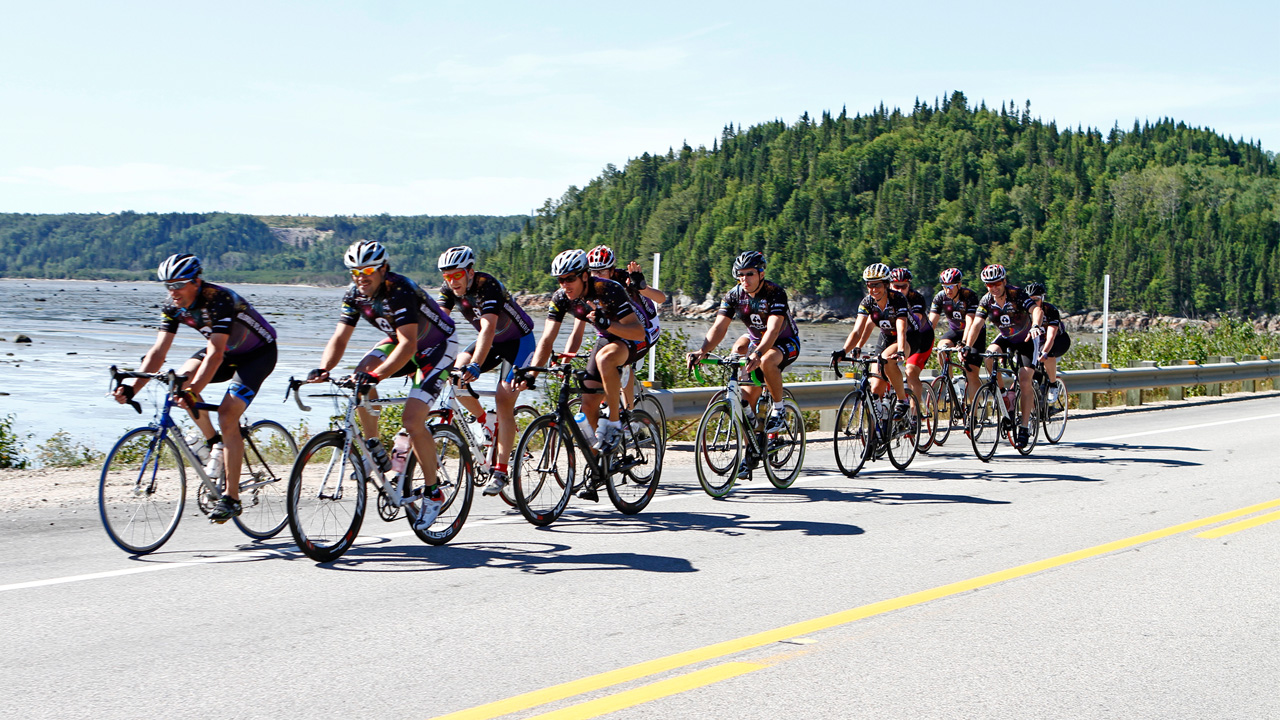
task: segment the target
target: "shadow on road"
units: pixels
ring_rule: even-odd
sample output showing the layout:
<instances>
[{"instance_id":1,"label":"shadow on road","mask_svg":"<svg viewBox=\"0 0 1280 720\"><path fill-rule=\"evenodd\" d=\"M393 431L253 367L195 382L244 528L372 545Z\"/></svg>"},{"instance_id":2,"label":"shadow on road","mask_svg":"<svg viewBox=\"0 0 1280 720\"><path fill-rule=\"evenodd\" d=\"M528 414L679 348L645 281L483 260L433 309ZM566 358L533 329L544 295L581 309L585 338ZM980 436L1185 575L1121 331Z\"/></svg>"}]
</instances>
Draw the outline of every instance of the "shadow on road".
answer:
<instances>
[{"instance_id":1,"label":"shadow on road","mask_svg":"<svg viewBox=\"0 0 1280 720\"><path fill-rule=\"evenodd\" d=\"M336 570L382 572L420 572L482 568L508 569L531 574L548 574L573 571L627 570L656 573L687 573L697 571L686 558L627 552L603 553L573 553L571 546L558 543L515 542L495 543L460 543L437 547L388 540L384 543L355 546L336 562L317 565Z\"/></svg>"}]
</instances>

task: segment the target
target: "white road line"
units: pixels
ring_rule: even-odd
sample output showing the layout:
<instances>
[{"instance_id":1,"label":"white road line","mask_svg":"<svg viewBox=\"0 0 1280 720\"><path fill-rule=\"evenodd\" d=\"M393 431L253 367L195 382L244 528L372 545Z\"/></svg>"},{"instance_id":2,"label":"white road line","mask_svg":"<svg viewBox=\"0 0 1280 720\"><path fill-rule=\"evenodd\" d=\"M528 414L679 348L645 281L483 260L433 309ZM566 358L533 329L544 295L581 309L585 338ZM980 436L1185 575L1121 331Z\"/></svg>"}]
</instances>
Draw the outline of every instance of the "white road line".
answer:
<instances>
[{"instance_id":1,"label":"white road line","mask_svg":"<svg viewBox=\"0 0 1280 720\"><path fill-rule=\"evenodd\" d=\"M1 585L0 592L115 577L224 562L241 562L261 557L296 557L299 552L295 546L291 545L287 547L244 551L194 560L127 568L117 570ZM1188 425L1067 442L1063 445L1077 445L1105 441L1112 441L1247 422L1252 422L1280 417L1280 413L1266 414L1213 422ZM412 530L378 535L361 535L355 544L368 545L412 535ZM474 521L468 525L477 526L522 522L523 518L517 515ZM948 458L924 463L913 463L912 467L935 467L969 458ZM680 499L687 496L674 494L653 498L654 503ZM862 474L898 471L891 468L865 469ZM567 511L566 514L577 514L582 511Z\"/></svg>"}]
</instances>

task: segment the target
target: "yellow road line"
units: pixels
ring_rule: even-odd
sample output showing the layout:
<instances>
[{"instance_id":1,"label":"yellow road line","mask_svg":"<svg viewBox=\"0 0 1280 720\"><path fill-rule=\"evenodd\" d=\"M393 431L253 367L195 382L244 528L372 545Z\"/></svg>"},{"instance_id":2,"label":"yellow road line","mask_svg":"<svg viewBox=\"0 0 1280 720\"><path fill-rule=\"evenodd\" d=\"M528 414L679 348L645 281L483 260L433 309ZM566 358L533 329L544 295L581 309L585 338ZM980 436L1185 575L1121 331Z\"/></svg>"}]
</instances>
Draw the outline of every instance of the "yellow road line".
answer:
<instances>
[{"instance_id":1,"label":"yellow road line","mask_svg":"<svg viewBox=\"0 0 1280 720\"><path fill-rule=\"evenodd\" d=\"M605 697L535 716L528 720L585 720L701 687L767 667L764 663L731 662L704 669Z\"/></svg>"},{"instance_id":2,"label":"yellow road line","mask_svg":"<svg viewBox=\"0 0 1280 720\"><path fill-rule=\"evenodd\" d=\"M1280 507L1280 499L1270 501L1161 529L977 577L758 633L686 651L530 692L441 716L433 720L485 720L686 666L708 661L886 613L1037 573L1263 511Z\"/></svg>"},{"instance_id":3,"label":"yellow road line","mask_svg":"<svg viewBox=\"0 0 1280 720\"><path fill-rule=\"evenodd\" d=\"M1280 520L1280 511L1278 511L1233 523L1197 534L1196 537L1202 538L1213 539L1268 523L1273 521Z\"/></svg>"}]
</instances>

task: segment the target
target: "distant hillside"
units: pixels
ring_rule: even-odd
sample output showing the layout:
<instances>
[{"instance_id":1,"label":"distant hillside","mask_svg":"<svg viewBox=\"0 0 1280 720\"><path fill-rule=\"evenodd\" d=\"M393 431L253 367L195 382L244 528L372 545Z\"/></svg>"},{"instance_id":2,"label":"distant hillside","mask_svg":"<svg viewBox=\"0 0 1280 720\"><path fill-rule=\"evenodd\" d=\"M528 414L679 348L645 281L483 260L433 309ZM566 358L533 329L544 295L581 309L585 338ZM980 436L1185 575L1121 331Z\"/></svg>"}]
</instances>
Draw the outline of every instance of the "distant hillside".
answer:
<instances>
[{"instance_id":1,"label":"distant hillside","mask_svg":"<svg viewBox=\"0 0 1280 720\"><path fill-rule=\"evenodd\" d=\"M880 106L867 114L803 117L793 124L776 121L746 129L727 127L711 149L685 147L662 155L642 154L620 170L611 166L584 188L570 187L559 200L548 201L521 233L506 238L487 262L513 286L550 290L549 259L565 248L610 244L623 258L649 258L654 251L663 251L663 287L696 295L729 287L732 257L747 248L765 251L771 275L795 293L860 297L862 267L876 260L912 268L920 285L934 286L939 270L958 265L977 288L977 271L988 262L1004 262L1015 281L1045 280L1052 300L1069 309L1100 306L1103 274L1112 274L1112 307L1187 315L1221 310L1280 311L1280 175L1274 155L1254 144L1166 119L1125 130L1066 129L1031 117L1029 109L972 107L958 91L939 105L916 104L908 114Z\"/></svg>"},{"instance_id":2,"label":"distant hillside","mask_svg":"<svg viewBox=\"0 0 1280 720\"><path fill-rule=\"evenodd\" d=\"M343 250L357 239L377 240L388 244L395 269L418 274L435 273L436 259L446 247L467 243L480 250L494 247L500 237L519 231L530 218L477 216L263 217L220 213L200 214L143 214L127 212L113 215L85 214L51 215L0 214L0 277L150 278L161 259L175 252L192 252L202 257L212 276L231 281L338 283L346 281L341 261Z\"/></svg>"}]
</instances>

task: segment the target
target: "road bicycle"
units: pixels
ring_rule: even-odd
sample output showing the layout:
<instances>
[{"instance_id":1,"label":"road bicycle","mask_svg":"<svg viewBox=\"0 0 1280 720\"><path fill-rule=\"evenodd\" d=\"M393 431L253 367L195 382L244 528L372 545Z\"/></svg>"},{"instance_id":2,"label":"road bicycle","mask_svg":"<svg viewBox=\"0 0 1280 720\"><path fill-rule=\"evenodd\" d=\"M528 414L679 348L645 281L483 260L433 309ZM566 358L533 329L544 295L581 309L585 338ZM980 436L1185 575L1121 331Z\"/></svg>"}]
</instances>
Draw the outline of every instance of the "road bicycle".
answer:
<instances>
[{"instance_id":1,"label":"road bicycle","mask_svg":"<svg viewBox=\"0 0 1280 720\"><path fill-rule=\"evenodd\" d=\"M661 477L664 449L655 419L642 409L621 409L621 435L613 447L597 453L590 430L577 423L569 400L586 392L598 392L584 387L586 371L574 369L570 363L559 363L548 367L530 366L517 370L517 380L533 386L532 372L545 372L559 378L560 386L554 411L536 419L526 428L517 445L512 477L517 508L530 523L544 527L558 519L567 506L571 494L578 489L593 491L603 483L613 505L623 514L635 514L644 509L653 497ZM579 452L582 456L585 475L579 482L577 459Z\"/></svg>"},{"instance_id":2,"label":"road bicycle","mask_svg":"<svg viewBox=\"0 0 1280 720\"><path fill-rule=\"evenodd\" d=\"M930 381L937 409L938 419L934 426L933 442L940 446L945 445L953 429L957 427L963 430L967 427L968 406L966 401L967 383L963 366L955 362L953 355L964 352L964 348L959 346L937 348L941 372ZM960 372L959 377L953 377L952 373L958 367Z\"/></svg>"},{"instance_id":3,"label":"road bicycle","mask_svg":"<svg viewBox=\"0 0 1280 720\"><path fill-rule=\"evenodd\" d=\"M303 447L291 469L287 495L288 522L295 541L306 555L317 562L330 562L342 556L356 540L366 512L367 484L372 484L379 494L378 506L381 517L394 519L402 508L416 537L431 545L443 545L458 535L468 516L473 494L473 462L468 446L453 424L435 423L428 425L436 446L436 480L445 499L436 520L424 530L416 527L427 485L415 454L410 452L401 472L384 471L373 459L364 441L356 415L357 407L378 408L405 403L406 398L370 399L367 394L371 386L359 384L351 377L328 381L331 391L311 396L333 398L336 426L312 437ZM300 391L303 381L290 378L289 391L304 412L312 409L303 403Z\"/></svg>"},{"instance_id":4,"label":"road bicycle","mask_svg":"<svg viewBox=\"0 0 1280 720\"><path fill-rule=\"evenodd\" d=\"M665 445L666 436L666 418L662 403L646 382L638 380L638 375L634 390L634 401L630 407L643 410L654 419L662 441ZM586 357L581 353L557 353L557 358L562 361L569 361ZM645 359L641 358L634 363L618 368L621 371L637 374L637 365ZM576 414L581 405L581 396L570 399L570 408ZM627 376L623 373L622 377L623 387L625 387Z\"/></svg>"},{"instance_id":5,"label":"road bicycle","mask_svg":"<svg viewBox=\"0 0 1280 720\"><path fill-rule=\"evenodd\" d=\"M1018 369L1010 354L1003 352L977 354L983 358L996 358L996 363L988 378L977 390L969 410L967 428L975 454L982 462L989 462L996 450L1002 434L1024 457L1033 451L1039 434L1039 413L1034 410L1041 400L1033 396L1033 411L1028 419L1029 440L1023 447L1017 447L1014 438L1019 425L1017 419L1021 412L1021 384L1018 380ZM1009 382L1009 387L1001 387L1000 383L1002 379ZM1034 383L1031 391L1035 393Z\"/></svg>"},{"instance_id":6,"label":"road bicycle","mask_svg":"<svg viewBox=\"0 0 1280 720\"><path fill-rule=\"evenodd\" d=\"M889 382L883 371L883 363L887 361L876 354L867 354L856 351L852 354L845 354L833 360L833 366L838 370L840 361L845 360L860 366L859 383L842 401L837 412L833 441L837 467L848 477L855 477L867 461L887 457L896 469L906 470L916 455L918 447L915 437L922 432L919 400L909 386L905 387L910 408L904 417L894 418L892 392L882 397L875 396L871 388L871 379L876 378ZM881 372L873 372L871 365L881 365Z\"/></svg>"},{"instance_id":7,"label":"road bicycle","mask_svg":"<svg viewBox=\"0 0 1280 720\"><path fill-rule=\"evenodd\" d=\"M802 467L806 448L805 422L798 405L791 397L783 397L783 429L768 431L765 426L774 403L766 387L750 414L741 394L741 382L763 386L763 379L756 374L744 380L739 379L746 356L732 354L727 357L709 354L693 367L698 382L707 385L700 366L718 367L724 374L724 388L712 396L699 422L695 442L696 469L700 484L710 496L720 498L728 494L734 485L744 460L752 471L763 458L765 473L771 484L780 489L790 487L796 480Z\"/></svg>"},{"instance_id":8,"label":"road bicycle","mask_svg":"<svg viewBox=\"0 0 1280 720\"><path fill-rule=\"evenodd\" d=\"M185 505L188 466L201 483L197 503L207 515L212 504L222 498L225 486L225 472L213 478L206 471L204 461L186 439L171 414L186 378L170 370L162 373L123 372L111 366L111 393L127 378L144 378L163 382L168 390L151 424L127 431L115 444L105 458L98 490L99 513L107 534L116 545L130 554L140 555L156 551L172 536L180 521ZM287 521L285 492L288 474L298 450L293 437L281 424L270 420L261 420L241 427L245 447L240 484L241 515L231 518L236 526L250 538L266 540L281 532ZM218 404L194 403L195 412L217 411ZM128 403L141 415L141 405L134 399Z\"/></svg>"},{"instance_id":9,"label":"road bicycle","mask_svg":"<svg viewBox=\"0 0 1280 720\"><path fill-rule=\"evenodd\" d=\"M1064 434L1068 416L1068 393L1061 376L1054 382L1049 381L1043 362L1037 362L1032 382L1036 389L1038 421L1046 441L1051 444L1057 444ZM1049 402L1050 390L1055 386L1057 390L1056 397L1053 402Z\"/></svg>"}]
</instances>

